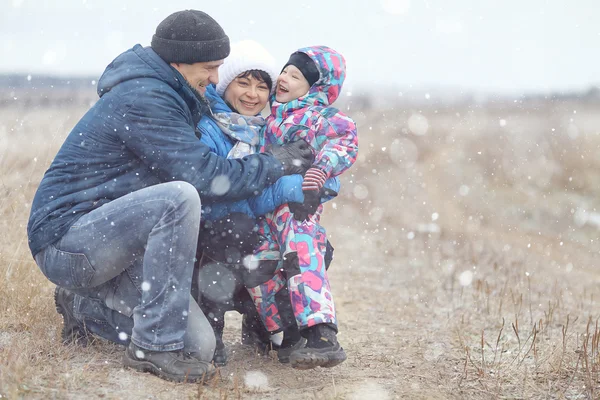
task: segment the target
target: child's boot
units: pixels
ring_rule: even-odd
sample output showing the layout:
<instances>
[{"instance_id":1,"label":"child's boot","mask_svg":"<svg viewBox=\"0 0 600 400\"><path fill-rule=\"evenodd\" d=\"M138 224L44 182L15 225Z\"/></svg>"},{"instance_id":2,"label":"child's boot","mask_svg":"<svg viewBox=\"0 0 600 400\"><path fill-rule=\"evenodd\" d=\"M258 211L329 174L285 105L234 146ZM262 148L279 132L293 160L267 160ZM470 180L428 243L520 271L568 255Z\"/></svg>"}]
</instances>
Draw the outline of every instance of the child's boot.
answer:
<instances>
[{"instance_id":1,"label":"child's boot","mask_svg":"<svg viewBox=\"0 0 600 400\"><path fill-rule=\"evenodd\" d=\"M301 332L307 339L306 347L299 349L293 351L290 356L290 362L292 367L298 369L311 369L320 366L326 368L334 367L346 360L347 356L337 340L337 328L331 324L317 324Z\"/></svg>"}]
</instances>

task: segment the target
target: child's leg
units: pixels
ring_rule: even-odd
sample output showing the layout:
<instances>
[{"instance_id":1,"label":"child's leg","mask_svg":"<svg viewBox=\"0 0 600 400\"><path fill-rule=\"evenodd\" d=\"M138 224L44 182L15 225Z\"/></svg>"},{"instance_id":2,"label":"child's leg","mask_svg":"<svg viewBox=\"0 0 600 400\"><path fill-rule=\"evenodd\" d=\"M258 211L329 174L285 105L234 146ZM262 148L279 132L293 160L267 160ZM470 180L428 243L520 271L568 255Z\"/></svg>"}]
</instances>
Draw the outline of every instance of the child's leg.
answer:
<instances>
[{"instance_id":1,"label":"child's leg","mask_svg":"<svg viewBox=\"0 0 600 400\"><path fill-rule=\"evenodd\" d=\"M322 207L307 221L298 221L294 218L287 205L282 205L276 209L274 213L267 216L259 228L259 232L265 240L253 257L259 262L277 257L282 253L286 259L282 265L286 269L291 302L297 324L300 329L308 328L317 324L326 323L336 326L335 310L325 266L325 255L327 247L327 242L325 229L319 223ZM275 293L280 289L279 282L281 275L273 282L267 282L249 290L260 314L264 317L265 325L269 324L274 327L272 318L277 307L274 297ZM281 327L280 319L276 319L277 325Z\"/></svg>"},{"instance_id":2,"label":"child's leg","mask_svg":"<svg viewBox=\"0 0 600 400\"><path fill-rule=\"evenodd\" d=\"M280 289L285 286L285 280L281 272L277 271L274 277L264 283L252 288L247 288L248 291L263 323L269 332L274 333L282 330L282 325L276 301L275 296Z\"/></svg>"},{"instance_id":3,"label":"child's leg","mask_svg":"<svg viewBox=\"0 0 600 400\"><path fill-rule=\"evenodd\" d=\"M326 238L325 229L314 221L306 221L297 223L294 238L296 257L289 255L285 263L289 275L288 286L290 293L290 297L297 323L301 330L320 324L326 323L337 327L337 323L334 302L325 266Z\"/></svg>"},{"instance_id":4,"label":"child's leg","mask_svg":"<svg viewBox=\"0 0 600 400\"><path fill-rule=\"evenodd\" d=\"M269 240L264 243L259 252L255 256L268 260L267 254L275 249L282 249L286 259L284 266L288 280L291 304L297 327L303 329L308 341L308 346L320 354L296 354L296 368L313 368L320 365L326 367L336 365L345 359L345 354L336 340L337 324L333 300L326 271L325 258L327 243L325 230L319 223L321 208L307 221L300 222L294 219L287 206L281 206L268 221L268 226L264 228L268 233ZM260 314L269 330L282 329L283 325L275 297L281 283L282 276L278 273L277 283L267 282L249 290ZM292 344L299 343L300 338L296 329ZM292 358L288 353L285 358ZM282 348L288 347L282 344Z\"/></svg>"},{"instance_id":5,"label":"child's leg","mask_svg":"<svg viewBox=\"0 0 600 400\"><path fill-rule=\"evenodd\" d=\"M326 231L319 223L322 206L317 211L308 221L297 221L290 212L279 214L272 233L276 235L276 239L284 254L284 268L287 274L291 302L298 327L302 330L318 324L326 323L336 326L335 308L326 271L325 260L325 255L327 247Z\"/></svg>"},{"instance_id":6,"label":"child's leg","mask_svg":"<svg viewBox=\"0 0 600 400\"><path fill-rule=\"evenodd\" d=\"M318 367L332 367L344 361L346 356L336 337L337 331L337 321L333 299L326 270L325 255L327 251L327 242L325 230L319 223L322 206L308 221L298 221L291 217L288 223L289 231L277 230L283 234L277 238L281 247L285 248L284 252L285 256L284 267L288 275L288 286L290 293L290 298L298 326L302 334L307 340L306 347L294 350L289 357L292 367L300 369L308 369Z\"/></svg>"},{"instance_id":7,"label":"child's leg","mask_svg":"<svg viewBox=\"0 0 600 400\"><path fill-rule=\"evenodd\" d=\"M259 266L263 263L272 262L276 259L281 260L282 249L285 249L286 254L296 254L296 237L297 223L287 205L282 205L266 217L259 226L259 233L263 240L260 246L254 254L252 262ZM272 278L259 285L254 282L250 285L246 285L262 320L269 331L275 331L287 328L291 325L305 326L304 322L297 324L295 320L295 307L287 299L281 304L286 313L282 322L278 302L275 296L286 282L286 278L301 273L297 266L294 271L289 271L285 277L279 272ZM320 249L319 254L324 255L326 244L321 243L317 245ZM320 242L326 242L324 235L324 230L320 228L323 232L317 236ZM298 334L289 336L290 340L294 336L298 339ZM295 293L294 298L300 298ZM332 318L326 318L328 323ZM296 284L293 289L297 290ZM283 266L279 265L278 270ZM315 225L311 224L311 229ZM315 321L319 318L315 316ZM296 327L293 328L297 332Z\"/></svg>"},{"instance_id":8,"label":"child's leg","mask_svg":"<svg viewBox=\"0 0 600 400\"><path fill-rule=\"evenodd\" d=\"M268 331L272 333L277 332L282 330L282 325L275 296L280 289L285 286L285 279L279 270L281 257L278 243L275 241L276 236L273 230L276 227L274 222L277 218L278 213L281 213L284 206L280 206L275 212L267 215L259 225L259 234L262 239L262 242L251 259L250 269L245 280L245 284L252 300L263 323ZM270 279L259 279L257 282L257 277L253 272L255 265L259 270L265 263L277 263L278 267L274 268Z\"/></svg>"}]
</instances>

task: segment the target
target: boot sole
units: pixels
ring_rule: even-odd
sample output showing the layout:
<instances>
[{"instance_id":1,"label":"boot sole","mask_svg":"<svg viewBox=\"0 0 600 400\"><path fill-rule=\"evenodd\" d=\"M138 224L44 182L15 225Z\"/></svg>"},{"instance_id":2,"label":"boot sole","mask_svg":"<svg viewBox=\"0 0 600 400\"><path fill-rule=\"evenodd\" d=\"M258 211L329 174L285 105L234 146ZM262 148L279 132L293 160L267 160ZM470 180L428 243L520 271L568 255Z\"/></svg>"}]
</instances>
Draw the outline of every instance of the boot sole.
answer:
<instances>
[{"instance_id":1,"label":"boot sole","mask_svg":"<svg viewBox=\"0 0 600 400\"><path fill-rule=\"evenodd\" d=\"M180 383L184 382L193 383L201 381L206 383L215 376L217 372L216 369L205 373L201 376L182 376L170 374L164 371L147 361L141 361L130 359L126 353L123 357L123 362L126 367L133 369L139 372L147 372L169 381Z\"/></svg>"},{"instance_id":2,"label":"boot sole","mask_svg":"<svg viewBox=\"0 0 600 400\"><path fill-rule=\"evenodd\" d=\"M289 348L280 348L277 352L279 362L285 364L290 363L290 357L293 352L300 349L304 348L306 344L306 339L302 338L298 341L298 342L291 347Z\"/></svg>"},{"instance_id":3,"label":"boot sole","mask_svg":"<svg viewBox=\"0 0 600 400\"><path fill-rule=\"evenodd\" d=\"M322 353L308 352L295 352L290 355L289 360L292 367L293 368L302 370L313 369L317 367L330 368L338 365L345 361L347 357L342 347L339 350Z\"/></svg>"}]
</instances>

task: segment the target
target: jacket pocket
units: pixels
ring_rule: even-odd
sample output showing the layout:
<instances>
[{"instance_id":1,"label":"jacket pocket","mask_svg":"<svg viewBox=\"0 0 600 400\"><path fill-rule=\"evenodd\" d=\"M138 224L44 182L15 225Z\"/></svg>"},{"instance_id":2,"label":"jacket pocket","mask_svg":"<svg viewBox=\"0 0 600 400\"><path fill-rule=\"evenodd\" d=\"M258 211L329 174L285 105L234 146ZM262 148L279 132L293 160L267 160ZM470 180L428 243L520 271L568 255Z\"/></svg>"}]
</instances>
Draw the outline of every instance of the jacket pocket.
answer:
<instances>
[{"instance_id":1,"label":"jacket pocket","mask_svg":"<svg viewBox=\"0 0 600 400\"><path fill-rule=\"evenodd\" d=\"M55 247L55 245L50 245L44 252L42 270L50 281L57 285L68 289L85 288L89 287L91 280L95 274L95 270L90 263L86 255L82 253L73 253L61 250Z\"/></svg>"}]
</instances>

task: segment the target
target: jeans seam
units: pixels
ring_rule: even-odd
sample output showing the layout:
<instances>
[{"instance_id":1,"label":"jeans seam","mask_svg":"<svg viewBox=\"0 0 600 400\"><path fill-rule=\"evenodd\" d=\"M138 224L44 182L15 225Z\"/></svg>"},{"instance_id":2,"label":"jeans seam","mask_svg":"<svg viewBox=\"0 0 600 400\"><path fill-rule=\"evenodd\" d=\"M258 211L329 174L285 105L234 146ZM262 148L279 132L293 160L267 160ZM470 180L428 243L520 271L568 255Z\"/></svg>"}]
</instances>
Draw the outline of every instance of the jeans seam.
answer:
<instances>
[{"instance_id":1,"label":"jeans seam","mask_svg":"<svg viewBox=\"0 0 600 400\"><path fill-rule=\"evenodd\" d=\"M89 277L90 278L85 279L85 282L78 282L78 286L77 284L76 287L84 288L88 288L90 283L96 272L94 267L91 264L86 254L81 252L79 253L71 252L59 249L55 244L49 245L54 248L57 252L65 253L70 255L79 256L83 256L87 264L92 272ZM70 274L74 284L75 283L75 279L74 266L70 264L69 270L70 268Z\"/></svg>"},{"instance_id":2,"label":"jeans seam","mask_svg":"<svg viewBox=\"0 0 600 400\"><path fill-rule=\"evenodd\" d=\"M165 305L172 282L171 279L172 273L172 258L175 251L173 251L173 245L175 233L177 226L175 226L172 231L172 235L170 239L170 247L171 251L169 253L169 257L168 268L167 272L169 273L169 277L167 280L168 286L166 287L163 303L160 310L160 316L162 316L164 311ZM178 216L179 211L177 207L175 206L175 202L170 201L172 206L174 210L175 217L179 220L179 214ZM157 338L159 334L159 326L156 326L154 337Z\"/></svg>"},{"instance_id":3,"label":"jeans seam","mask_svg":"<svg viewBox=\"0 0 600 400\"><path fill-rule=\"evenodd\" d=\"M110 214L104 215L93 220L88 221L84 224L78 224L81 218L73 225L72 225L70 229L77 229L86 227L91 224L95 223L105 218L109 215L112 215L118 213L122 213L123 211L132 207L138 207L144 204L160 201L161 202L169 202L172 204L174 203L173 200L166 198L165 199L161 198L157 198L155 199L148 200L141 202L136 202L135 204L131 204L123 207L118 210L113 210Z\"/></svg>"},{"instance_id":4,"label":"jeans seam","mask_svg":"<svg viewBox=\"0 0 600 400\"><path fill-rule=\"evenodd\" d=\"M126 273L133 284L139 293L139 294L143 294L143 292L136 282L136 281L132 275L131 276L130 270L128 267L126 270L125 268L125 273Z\"/></svg>"},{"instance_id":5,"label":"jeans seam","mask_svg":"<svg viewBox=\"0 0 600 400\"><path fill-rule=\"evenodd\" d=\"M182 349L184 346L184 341L179 341L175 343L167 345L159 345L159 346L143 341L136 337L132 333L131 340L132 342L139 347L153 351L173 351Z\"/></svg>"}]
</instances>

